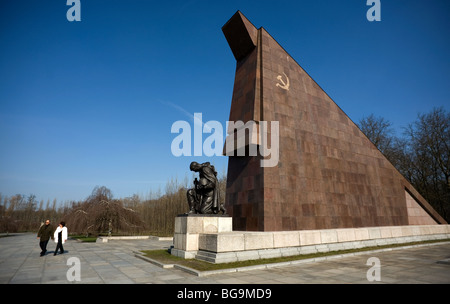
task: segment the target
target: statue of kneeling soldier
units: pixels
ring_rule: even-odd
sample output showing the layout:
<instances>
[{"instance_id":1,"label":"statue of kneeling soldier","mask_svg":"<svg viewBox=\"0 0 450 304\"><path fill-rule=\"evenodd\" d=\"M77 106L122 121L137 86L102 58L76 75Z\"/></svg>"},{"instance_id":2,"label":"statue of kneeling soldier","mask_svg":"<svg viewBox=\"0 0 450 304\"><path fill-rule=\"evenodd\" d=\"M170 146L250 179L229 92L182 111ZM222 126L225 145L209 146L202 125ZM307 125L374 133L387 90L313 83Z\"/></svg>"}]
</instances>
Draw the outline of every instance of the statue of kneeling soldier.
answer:
<instances>
[{"instance_id":1,"label":"statue of kneeling soldier","mask_svg":"<svg viewBox=\"0 0 450 304\"><path fill-rule=\"evenodd\" d=\"M194 188L187 190L187 198L190 210L187 214L217 214L221 212L226 215L226 211L223 205L219 200L219 193L217 175L214 167L208 162L201 164L193 161L190 165L190 170L199 173L199 180L195 177L194 184Z\"/></svg>"}]
</instances>

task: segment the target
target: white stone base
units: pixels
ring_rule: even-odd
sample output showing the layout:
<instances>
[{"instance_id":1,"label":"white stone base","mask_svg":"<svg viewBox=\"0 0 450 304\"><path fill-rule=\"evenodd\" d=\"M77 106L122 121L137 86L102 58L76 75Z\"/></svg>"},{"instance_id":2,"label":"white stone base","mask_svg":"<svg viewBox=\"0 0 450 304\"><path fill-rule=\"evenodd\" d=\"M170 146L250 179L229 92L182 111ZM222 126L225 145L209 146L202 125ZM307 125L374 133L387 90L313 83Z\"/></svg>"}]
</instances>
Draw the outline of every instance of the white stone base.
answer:
<instances>
[{"instance_id":1,"label":"white stone base","mask_svg":"<svg viewBox=\"0 0 450 304\"><path fill-rule=\"evenodd\" d=\"M197 257L198 253L198 251L187 251L179 249L172 248L171 247L170 252L172 255L186 259L194 259Z\"/></svg>"},{"instance_id":2,"label":"white stone base","mask_svg":"<svg viewBox=\"0 0 450 304\"><path fill-rule=\"evenodd\" d=\"M174 247L171 252L174 255L188 259L196 258L215 263L222 263L247 260L316 253L385 245L407 243L419 241L446 239L450 239L450 225L431 225L397 226L314 230L271 232L254 232L232 231L232 217L216 217L186 216L176 218L175 223Z\"/></svg>"},{"instance_id":3,"label":"white stone base","mask_svg":"<svg viewBox=\"0 0 450 304\"><path fill-rule=\"evenodd\" d=\"M195 258L213 263L227 263L239 261L263 259L270 258L288 256L292 256L310 254L328 252L378 246L407 243L431 240L450 239L450 233L445 234L438 234L415 236L391 238L382 238L370 240L331 243L325 244L318 244L301 246L266 249L245 250L241 251L214 252L199 250L196 255Z\"/></svg>"},{"instance_id":4,"label":"white stone base","mask_svg":"<svg viewBox=\"0 0 450 304\"><path fill-rule=\"evenodd\" d=\"M179 216L175 218L174 248L171 250L171 254L177 256L187 259L194 259L199 249L199 235L213 233L224 233L232 231L232 218L223 216L208 216L190 215L188 216Z\"/></svg>"}]
</instances>

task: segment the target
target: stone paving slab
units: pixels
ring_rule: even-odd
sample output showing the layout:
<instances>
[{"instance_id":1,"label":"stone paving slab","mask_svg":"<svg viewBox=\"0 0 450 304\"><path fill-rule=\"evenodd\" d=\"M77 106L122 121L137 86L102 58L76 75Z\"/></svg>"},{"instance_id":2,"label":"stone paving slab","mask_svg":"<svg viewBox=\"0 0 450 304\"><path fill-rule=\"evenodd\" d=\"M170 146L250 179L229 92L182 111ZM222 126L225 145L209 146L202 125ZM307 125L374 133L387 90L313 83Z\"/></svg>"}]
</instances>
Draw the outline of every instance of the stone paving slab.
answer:
<instances>
[{"instance_id":1,"label":"stone paving slab","mask_svg":"<svg viewBox=\"0 0 450 304\"><path fill-rule=\"evenodd\" d=\"M373 283L368 281L366 275L370 267L365 264L370 257L377 257L380 261L381 281L376 283L396 284L401 283L413 284L435 283L450 284L450 265L444 262L450 258L450 243L369 253L299 264L250 270L242 272L220 273L204 277L198 277L176 268L164 269L136 257L134 251L170 248L172 241L144 240L119 240L106 243L83 243L70 239L64 246L66 252L62 255L52 256L56 243L49 242L47 256L39 257L40 248L35 234L20 234L13 236L0 238L0 284L144 284L148 283L159 284L309 284L341 284L345 283L362 284ZM73 257L78 258L80 262L80 281L68 281L67 274L73 264L67 265L68 260Z\"/></svg>"}]
</instances>

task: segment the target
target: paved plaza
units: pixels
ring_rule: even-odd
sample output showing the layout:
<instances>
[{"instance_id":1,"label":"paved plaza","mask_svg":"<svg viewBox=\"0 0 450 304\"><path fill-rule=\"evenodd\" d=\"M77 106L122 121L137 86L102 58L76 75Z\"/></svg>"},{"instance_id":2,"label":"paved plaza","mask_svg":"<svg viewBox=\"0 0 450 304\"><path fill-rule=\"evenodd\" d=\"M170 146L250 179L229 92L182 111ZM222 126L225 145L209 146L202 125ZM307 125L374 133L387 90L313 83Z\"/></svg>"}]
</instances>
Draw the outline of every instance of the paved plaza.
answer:
<instances>
[{"instance_id":1,"label":"paved plaza","mask_svg":"<svg viewBox=\"0 0 450 304\"><path fill-rule=\"evenodd\" d=\"M54 256L55 243L49 242L47 255L41 258L39 244L35 234L18 234L10 237L0 237L0 283L5 284L57 283L66 284L80 283L85 284L138 284L145 283L168 284L286 284L354 283L359 284L387 283L391 284L406 283L420 284L429 283L450 283L450 243L436 244L418 247L379 252L373 252L293 265L248 271L216 274L203 277L195 276L177 268L165 269L136 257L134 251L169 248L171 241L142 240L129 240L111 241L107 243L84 243L70 239L64 246L66 254ZM370 282L366 279L371 267L365 264L371 256L380 260L380 282ZM72 270L75 264L66 264L71 257L76 257L80 262L80 281L69 281L66 273L73 274Z\"/></svg>"}]
</instances>

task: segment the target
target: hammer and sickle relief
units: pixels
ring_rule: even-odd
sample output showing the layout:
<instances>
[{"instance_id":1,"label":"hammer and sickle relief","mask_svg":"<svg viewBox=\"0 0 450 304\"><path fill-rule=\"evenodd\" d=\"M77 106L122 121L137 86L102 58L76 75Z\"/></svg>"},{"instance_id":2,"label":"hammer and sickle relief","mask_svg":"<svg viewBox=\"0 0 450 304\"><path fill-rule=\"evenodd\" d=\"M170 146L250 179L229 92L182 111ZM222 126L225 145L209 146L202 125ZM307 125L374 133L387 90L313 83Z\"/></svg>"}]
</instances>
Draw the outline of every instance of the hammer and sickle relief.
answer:
<instances>
[{"instance_id":1,"label":"hammer and sickle relief","mask_svg":"<svg viewBox=\"0 0 450 304\"><path fill-rule=\"evenodd\" d=\"M283 72L283 73L286 78L286 82L283 80L283 76L279 75L277 77L277 81L278 79L279 83L276 83L276 86L288 91L289 91L290 84L288 76Z\"/></svg>"}]
</instances>

